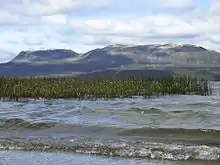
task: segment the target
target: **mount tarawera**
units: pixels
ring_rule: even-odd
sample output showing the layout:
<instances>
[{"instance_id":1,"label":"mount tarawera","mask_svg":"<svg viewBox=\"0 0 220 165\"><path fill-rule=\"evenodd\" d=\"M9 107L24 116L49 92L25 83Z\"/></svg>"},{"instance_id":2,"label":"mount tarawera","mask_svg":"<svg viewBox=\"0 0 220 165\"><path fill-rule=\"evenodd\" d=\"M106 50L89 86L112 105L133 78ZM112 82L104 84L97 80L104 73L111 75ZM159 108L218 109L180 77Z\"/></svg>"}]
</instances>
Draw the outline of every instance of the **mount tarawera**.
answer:
<instances>
[{"instance_id":1,"label":"mount tarawera","mask_svg":"<svg viewBox=\"0 0 220 165\"><path fill-rule=\"evenodd\" d=\"M191 73L205 76L216 79L220 79L220 53L215 51L208 50L202 47L194 45L183 45L166 44L162 45L110 45L106 47L92 50L86 53L82 54L77 53L71 50L63 49L28 51L22 51L13 59L9 63L0 64L0 76L60 76L83 77L107 78L114 77L120 78L132 76L142 77L151 76L165 76L172 72L191 72Z\"/></svg>"}]
</instances>

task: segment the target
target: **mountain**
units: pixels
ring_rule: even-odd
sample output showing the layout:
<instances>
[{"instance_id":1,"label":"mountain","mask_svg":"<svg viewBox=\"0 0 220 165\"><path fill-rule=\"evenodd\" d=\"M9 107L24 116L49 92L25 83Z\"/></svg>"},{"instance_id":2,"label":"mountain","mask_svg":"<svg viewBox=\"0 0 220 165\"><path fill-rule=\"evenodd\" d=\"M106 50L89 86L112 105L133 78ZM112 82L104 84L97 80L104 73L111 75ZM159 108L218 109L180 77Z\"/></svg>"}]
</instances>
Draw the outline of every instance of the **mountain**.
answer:
<instances>
[{"instance_id":1,"label":"mountain","mask_svg":"<svg viewBox=\"0 0 220 165\"><path fill-rule=\"evenodd\" d=\"M186 44L182 45L168 44L158 45L160 44L148 45L121 45L110 45L103 48L95 49L83 54L77 53L71 50L62 49L27 51L22 51L13 59L9 63L0 64L0 76L68 76L84 78L87 77L96 77L100 78L107 77L127 77L137 75L146 77L149 76L164 76L172 72L184 73L188 72L216 79L220 78L220 53L206 49L200 46Z\"/></svg>"},{"instance_id":2,"label":"mountain","mask_svg":"<svg viewBox=\"0 0 220 165\"><path fill-rule=\"evenodd\" d=\"M56 49L54 50L46 50L28 51L22 51L13 59L12 59L11 63L24 63L41 62L51 60L61 60L65 59L72 58L79 56L79 54L71 50L60 49Z\"/></svg>"},{"instance_id":3,"label":"mountain","mask_svg":"<svg viewBox=\"0 0 220 165\"><path fill-rule=\"evenodd\" d=\"M210 51L202 47L191 45L180 45L166 44L164 45L140 45L136 46L130 45L114 45L108 46L98 51L102 51L102 55L123 56L133 59L136 64L143 64L149 66L178 66L176 67L185 66L205 66L203 65L213 66L217 63L220 63L220 57L218 52ZM89 57L94 58L92 57L97 57L97 52L92 52L94 53L89 53Z\"/></svg>"}]
</instances>

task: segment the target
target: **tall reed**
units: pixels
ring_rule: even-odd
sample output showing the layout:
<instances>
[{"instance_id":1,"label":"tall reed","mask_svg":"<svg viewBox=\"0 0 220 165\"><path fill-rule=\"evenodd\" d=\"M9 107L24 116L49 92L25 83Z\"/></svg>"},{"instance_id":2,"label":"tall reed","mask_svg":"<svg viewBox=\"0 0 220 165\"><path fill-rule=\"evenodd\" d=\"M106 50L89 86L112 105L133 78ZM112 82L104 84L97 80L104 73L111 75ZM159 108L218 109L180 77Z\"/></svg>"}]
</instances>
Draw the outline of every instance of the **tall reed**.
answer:
<instances>
[{"instance_id":1,"label":"tall reed","mask_svg":"<svg viewBox=\"0 0 220 165\"><path fill-rule=\"evenodd\" d=\"M163 78L149 78L137 79L134 77L127 79L82 79L60 78L51 78L47 77L39 78L31 77L27 78L19 77L0 77L0 97L3 98L7 97L12 99L25 98L36 98L40 97L51 98L77 98L81 99L92 98L127 98L135 96L139 96L150 97L156 95L180 94L184 95L186 94L207 95L211 95L211 89L209 80L201 79L185 75L171 75Z\"/></svg>"}]
</instances>

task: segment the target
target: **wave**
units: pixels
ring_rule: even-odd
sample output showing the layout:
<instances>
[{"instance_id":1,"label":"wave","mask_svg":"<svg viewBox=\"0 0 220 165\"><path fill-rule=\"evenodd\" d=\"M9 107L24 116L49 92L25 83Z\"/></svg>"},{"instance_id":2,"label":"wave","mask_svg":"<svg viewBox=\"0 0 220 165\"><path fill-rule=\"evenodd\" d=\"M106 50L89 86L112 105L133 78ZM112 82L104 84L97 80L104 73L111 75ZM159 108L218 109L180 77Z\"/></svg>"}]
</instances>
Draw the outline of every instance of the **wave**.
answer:
<instances>
[{"instance_id":1,"label":"wave","mask_svg":"<svg viewBox=\"0 0 220 165\"><path fill-rule=\"evenodd\" d=\"M171 110L173 109L167 110L162 109L151 107L153 108L145 108L147 109L143 108L134 107L126 111L131 112L139 113L147 115L147 114L152 115L150 114L155 115L153 114L160 115L172 116L175 115L181 116L183 117L190 116L194 115L192 116L203 117L208 117L212 115L213 115L212 112L205 111L199 110L201 111L189 109L179 110Z\"/></svg>"},{"instance_id":2,"label":"wave","mask_svg":"<svg viewBox=\"0 0 220 165\"><path fill-rule=\"evenodd\" d=\"M71 152L83 154L90 154L102 156L117 157L129 158L152 159L175 160L211 160L220 161L220 147L212 147L204 145L190 145L172 144L158 143L154 143L139 141L132 142L120 141L116 142L110 141L105 142L100 140L99 141L95 141L91 139L83 139L64 141L56 139L57 140L42 140L36 139L38 140L16 139L0 139L0 150L11 150L34 151L41 151L45 152L54 151L58 151Z\"/></svg>"},{"instance_id":3,"label":"wave","mask_svg":"<svg viewBox=\"0 0 220 165\"><path fill-rule=\"evenodd\" d=\"M147 128L147 127L131 129L120 128L101 126L100 125L86 126L70 124L66 124L47 122L36 123L17 118L13 118L11 119L0 119L0 150L40 151L61 151L85 154L92 154L101 156L118 157L128 158L155 159L180 160L213 160L220 161L220 130L185 129L181 128ZM16 130L21 128L26 129L34 130L21 136L16 134ZM8 128L13 128L13 134L8 134L12 130ZM4 135L7 131L7 136Z\"/></svg>"},{"instance_id":4,"label":"wave","mask_svg":"<svg viewBox=\"0 0 220 165\"><path fill-rule=\"evenodd\" d=\"M192 135L205 136L216 136L220 137L220 130L204 129L194 129L176 128L155 128L141 127L143 128L131 129L121 132L121 134L128 135L142 135L140 136L148 135L161 134L159 135L168 134L173 135L188 134L192 136Z\"/></svg>"},{"instance_id":5,"label":"wave","mask_svg":"<svg viewBox=\"0 0 220 165\"><path fill-rule=\"evenodd\" d=\"M136 128L124 128L112 126L95 125L65 124L49 122L30 122L22 119L14 118L12 119L0 119L0 138L9 137L17 137L22 138L31 136L48 138L53 137L63 137L64 139L68 139L74 137L79 137L83 136L88 137L92 137L98 139L101 137L104 139L118 139L122 138L128 140L141 140L151 142L172 143L176 143L190 145L204 145L212 147L220 147L220 130L207 130L201 129L167 128L152 128L148 127ZM22 130L23 134L19 134ZM9 136L8 135L9 132L11 132Z\"/></svg>"},{"instance_id":6,"label":"wave","mask_svg":"<svg viewBox=\"0 0 220 165\"><path fill-rule=\"evenodd\" d=\"M154 128L142 127L144 128L130 129L122 131L118 134L124 137L135 137L143 139L153 139L158 141L173 142L179 142L189 144L189 143L194 144L202 144L212 146L220 146L220 140L219 142L220 134L220 130L202 129L194 129L174 128Z\"/></svg>"},{"instance_id":7,"label":"wave","mask_svg":"<svg viewBox=\"0 0 220 165\"><path fill-rule=\"evenodd\" d=\"M212 102L197 102L193 103L190 103L185 105L192 106L201 106L199 107L208 106L212 106L216 105Z\"/></svg>"},{"instance_id":8,"label":"wave","mask_svg":"<svg viewBox=\"0 0 220 165\"><path fill-rule=\"evenodd\" d=\"M131 112L143 113L148 114L155 113L159 113L163 112L163 110L156 108L150 108L146 109L142 108L134 107L126 111Z\"/></svg>"},{"instance_id":9,"label":"wave","mask_svg":"<svg viewBox=\"0 0 220 165\"><path fill-rule=\"evenodd\" d=\"M198 129L176 128L155 128L150 127L132 128L125 128L117 126L93 125L70 124L51 122L34 122L28 121L18 118L13 118L9 119L0 119L0 131L10 131L12 128L15 133L16 129L18 132L20 129L25 130L25 129L30 130L36 131L43 130L47 135L46 131L50 129L50 132L63 133L67 132L74 133L91 135L93 133L110 135L124 137L134 137L144 139L150 138L159 139L164 139L168 141L171 140L178 140L187 141L194 142L192 141L202 142L213 143L217 144L218 141L220 146L219 137L220 139L220 130L208 129Z\"/></svg>"},{"instance_id":10,"label":"wave","mask_svg":"<svg viewBox=\"0 0 220 165\"><path fill-rule=\"evenodd\" d=\"M172 110L166 111L163 109L157 108L151 107L153 108L142 108L134 107L126 111L130 112L134 112L148 114L161 114L159 113L163 114L161 113L166 114L187 114L185 113L190 114L195 114L199 113L198 111L190 110L191 109L179 110ZM202 110L201 112L203 112Z\"/></svg>"},{"instance_id":11,"label":"wave","mask_svg":"<svg viewBox=\"0 0 220 165\"><path fill-rule=\"evenodd\" d=\"M46 129L52 127L53 127L58 123L46 122L32 122L26 121L22 119L18 118L12 118L10 119L0 119L0 128L6 128L4 129L13 128L19 128L36 129Z\"/></svg>"}]
</instances>

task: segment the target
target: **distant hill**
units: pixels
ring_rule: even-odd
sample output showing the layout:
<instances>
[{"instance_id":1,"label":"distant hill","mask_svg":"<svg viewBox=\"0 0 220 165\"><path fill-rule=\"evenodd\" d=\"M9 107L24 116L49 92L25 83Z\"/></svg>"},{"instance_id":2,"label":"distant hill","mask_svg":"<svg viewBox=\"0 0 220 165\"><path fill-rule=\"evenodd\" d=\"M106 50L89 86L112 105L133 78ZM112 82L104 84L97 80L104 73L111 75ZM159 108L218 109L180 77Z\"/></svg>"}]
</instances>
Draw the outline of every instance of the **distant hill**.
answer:
<instances>
[{"instance_id":1,"label":"distant hill","mask_svg":"<svg viewBox=\"0 0 220 165\"><path fill-rule=\"evenodd\" d=\"M95 49L83 54L77 53L71 50L62 49L27 51L22 51L13 59L9 63L0 64L0 76L61 76L84 77L126 77L132 75L130 74L149 76L158 76L165 75L172 72L183 72L181 73L189 72L195 74L204 75L203 71L205 72L205 76L216 79L220 78L220 70L217 68L220 67L220 53L215 51L208 50L199 46L186 44L182 45L169 44L159 45L110 45L103 48Z\"/></svg>"},{"instance_id":2,"label":"distant hill","mask_svg":"<svg viewBox=\"0 0 220 165\"><path fill-rule=\"evenodd\" d=\"M13 63L28 63L39 62L53 60L61 60L71 58L77 57L79 54L71 50L60 49L57 49L53 50L47 50L29 51L21 51L15 58L10 61Z\"/></svg>"}]
</instances>

